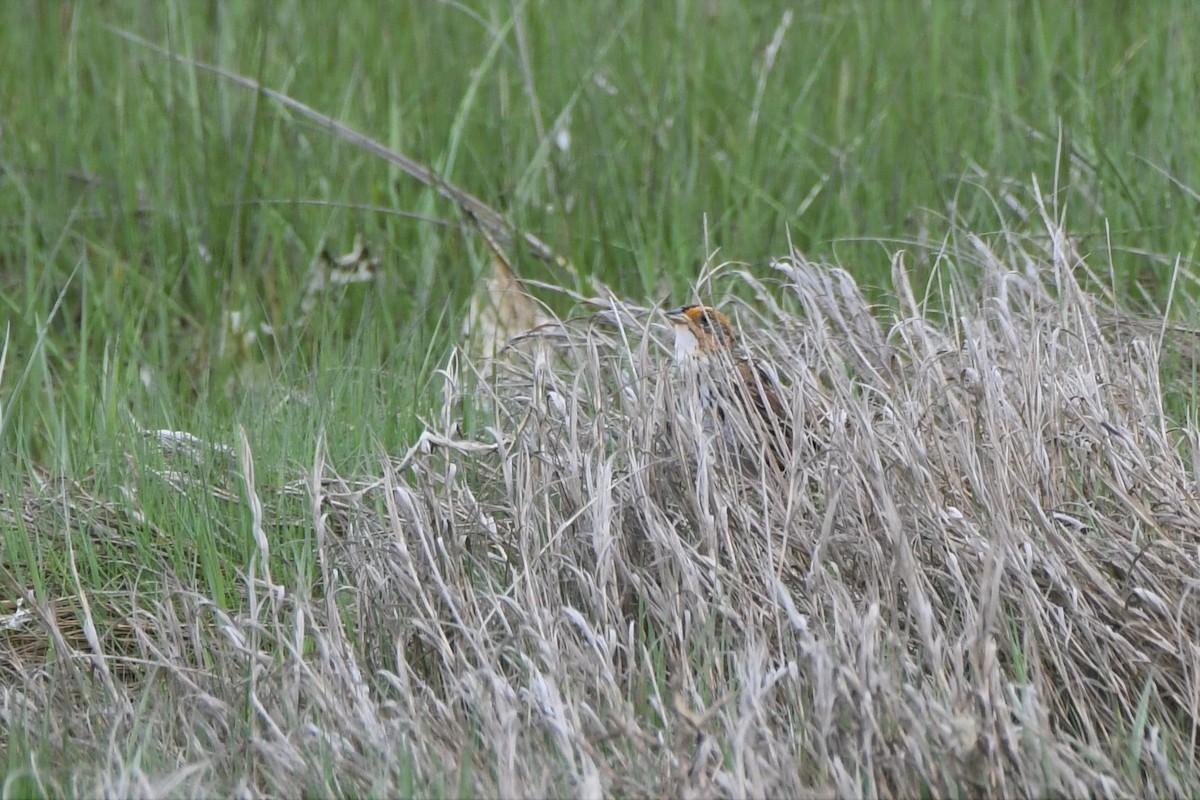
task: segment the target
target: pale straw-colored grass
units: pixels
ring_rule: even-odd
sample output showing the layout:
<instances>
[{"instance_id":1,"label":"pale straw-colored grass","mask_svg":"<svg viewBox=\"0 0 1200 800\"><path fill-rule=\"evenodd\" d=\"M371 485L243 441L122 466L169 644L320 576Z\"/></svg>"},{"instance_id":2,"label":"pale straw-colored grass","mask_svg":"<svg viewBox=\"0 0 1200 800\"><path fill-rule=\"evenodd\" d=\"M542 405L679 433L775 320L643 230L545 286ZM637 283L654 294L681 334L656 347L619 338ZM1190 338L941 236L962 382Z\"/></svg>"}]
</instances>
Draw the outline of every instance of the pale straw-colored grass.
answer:
<instances>
[{"instance_id":1,"label":"pale straw-colored grass","mask_svg":"<svg viewBox=\"0 0 1200 800\"><path fill-rule=\"evenodd\" d=\"M779 374L796 427L789 463L781 468L742 441L735 449L704 442L679 414L666 328L652 310L609 300L603 312L536 330L484 364L456 355L444 370L446 406L415 448L383 461L379 475L342 479L317 441L311 475L291 488L306 498L307 520L321 579L311 592L279 582L261 551L237 612L222 611L193 586L167 576L167 592L93 595L42 608L0 633L1 711L10 738L23 729L44 755L27 772L66 792L121 794L359 795L852 797L1193 795L1200 790L1195 722L1199 701L1200 506L1195 476L1196 428L1167 418L1159 360L1165 338L1190 335L1119 312L1060 227L1043 209L1038 230L983 239L958 230L938 246L895 255L890 302L873 308L848 272L787 256L769 276L729 270L713 291L756 298L721 302L739 325L744 350ZM262 496L246 477L258 548L268 551L288 498ZM909 262L935 269L929 302L914 295ZM464 403L473 407L476 434L458 430ZM254 452L243 440L238 470L247 477ZM120 624L85 633L99 614Z\"/></svg>"}]
</instances>

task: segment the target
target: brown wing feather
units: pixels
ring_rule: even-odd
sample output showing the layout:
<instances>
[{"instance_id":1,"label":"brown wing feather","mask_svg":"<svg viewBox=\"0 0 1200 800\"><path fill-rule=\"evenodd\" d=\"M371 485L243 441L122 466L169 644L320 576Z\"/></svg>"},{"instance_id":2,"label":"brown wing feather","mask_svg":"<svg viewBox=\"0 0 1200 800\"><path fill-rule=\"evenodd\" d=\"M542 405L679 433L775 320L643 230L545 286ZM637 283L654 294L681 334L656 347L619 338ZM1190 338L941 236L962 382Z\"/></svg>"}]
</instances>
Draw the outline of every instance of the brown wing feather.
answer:
<instances>
[{"instance_id":1,"label":"brown wing feather","mask_svg":"<svg viewBox=\"0 0 1200 800\"><path fill-rule=\"evenodd\" d=\"M771 432L777 432L790 447L791 441L791 427L788 417L787 410L774 387L770 377L762 370L743 360L736 363L740 378L756 411Z\"/></svg>"}]
</instances>

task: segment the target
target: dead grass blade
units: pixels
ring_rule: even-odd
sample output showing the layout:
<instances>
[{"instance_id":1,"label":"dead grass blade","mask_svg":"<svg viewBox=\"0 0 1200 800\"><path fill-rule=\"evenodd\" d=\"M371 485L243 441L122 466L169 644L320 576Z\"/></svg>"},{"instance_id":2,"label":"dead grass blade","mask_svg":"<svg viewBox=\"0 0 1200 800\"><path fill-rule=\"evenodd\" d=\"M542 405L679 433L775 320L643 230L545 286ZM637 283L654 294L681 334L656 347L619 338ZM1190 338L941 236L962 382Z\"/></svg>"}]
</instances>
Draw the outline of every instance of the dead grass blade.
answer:
<instances>
[{"instance_id":1,"label":"dead grass blade","mask_svg":"<svg viewBox=\"0 0 1200 800\"><path fill-rule=\"evenodd\" d=\"M1 710L7 731L36 731L42 753L67 757L76 790L266 795L465 792L478 795L878 796L1097 797L1190 796L1200 791L1197 757L1200 507L1194 464L1200 441L1193 426L1168 418L1163 398L1161 321L1136 320L1087 287L1086 266L1060 222L1035 201L1028 218L1041 227L985 239L960 231L933 246L943 278L934 296L920 298L903 256L893 259L895 297L874 307L848 273L789 254L775 264L783 285L729 270L724 279L769 302L729 304L746 348L780 377L796 434L787 464L755 457L755 426L742 419L734 441L712 441L680 411L681 389L652 309L608 299L603 314L542 325L496 353L485 372L463 352L444 367L445 407L406 455L381 457L376 475L341 477L317 442L311 474L273 495L244 471L260 562L239 577L241 604L225 609L169 571L144 591L89 595L90 613L73 596L26 614L31 597L0 615ZM295 525L312 526L316 568L307 584L267 551ZM456 428L466 402L483 418L470 438ZM100 652L123 668L85 673ZM28 501L21 519L32 526L42 506ZM232 473L227 449L205 451ZM307 518L291 512L300 491L307 497ZM251 442L241 441L241 464L251 464Z\"/></svg>"}]
</instances>

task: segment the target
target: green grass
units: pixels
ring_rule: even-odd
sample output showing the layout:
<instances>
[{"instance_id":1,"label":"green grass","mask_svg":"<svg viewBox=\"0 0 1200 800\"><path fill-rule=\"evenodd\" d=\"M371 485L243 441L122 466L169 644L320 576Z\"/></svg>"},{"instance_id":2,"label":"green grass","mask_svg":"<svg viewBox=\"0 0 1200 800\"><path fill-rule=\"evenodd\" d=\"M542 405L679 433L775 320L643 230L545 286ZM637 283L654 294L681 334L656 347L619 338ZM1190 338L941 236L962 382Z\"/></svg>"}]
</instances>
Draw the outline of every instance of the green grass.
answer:
<instances>
[{"instance_id":1,"label":"green grass","mask_svg":"<svg viewBox=\"0 0 1200 800\"><path fill-rule=\"evenodd\" d=\"M993 196L1004 179L1058 181L1074 229L1088 249L1105 252L1111 239L1117 279L1162 298L1169 267L1127 251L1193 255L1195 202L1157 169L1195 187L1199 155L1189 131L1200 72L1185 31L1196 29L1200 13L1191 3L934 3L919 11L906 4L812 3L797 9L768 72L763 57L789 3L596 3L558 14L542 3L519 3L523 36L516 38L507 2L468 8L433 1L318 8L299 3L13 5L0 60L4 95L2 301L12 326L10 374L31 364L29 380L10 400L5 444L42 461L64 456L63 431L76 443L112 432L122 410L178 427L220 428L272 403L233 378L249 361L328 401L313 408L323 425L361 418L346 434L359 449L375 434L394 441L413 428L389 417L422 401L423 378L452 341L482 262L479 245L459 230L399 216L411 211L459 221L451 207L389 168L240 89L131 45L108 30L117 26L263 81L439 169L620 291L635 297L684 296L710 245L725 257L761 266L792 241L811 257L842 262L868 283L885 283L886 243L941 231L935 215L953 206L974 231L998 227ZM308 266L321 243L344 249L359 230L383 260L382 279L323 306L311 325L291 331ZM226 311L280 330L277 339L218 353ZM559 121L571 136L565 154L552 143ZM155 379L150 391L137 386L142 367ZM994 177L973 177L972 161ZM562 280L526 264L533 276Z\"/></svg>"},{"instance_id":2,"label":"green grass","mask_svg":"<svg viewBox=\"0 0 1200 800\"><path fill-rule=\"evenodd\" d=\"M344 246L359 228L387 254L388 291L365 308L379 347L455 330L439 321L456 319L477 266L454 231L348 207L358 203L454 216L383 165L302 124L294 124L244 90L182 70L113 36L104 26L118 26L264 81L442 170L608 282L636 296L683 289L705 256L702 221L725 256L758 264L783 250L785 230L812 256L838 257L868 275L885 263L882 247L854 239L911 237L921 209L943 210L958 196L960 211L981 230L996 226L989 198L963 181L971 159L1001 178L1053 177L1060 121L1067 148L1096 173L1090 182L1105 217L1072 197L1074 227L1104 245L1104 219L1119 246L1189 254L1195 239L1190 204L1148 161L1191 186L1197 155L1185 128L1198 91L1187 37L1200 12L1185 2L1131 11L1117 4L951 4L916 14L904 4L814 3L798 11L760 94L756 73L785 5L593 3L566 15L522 4L530 73L528 92L512 30L497 46L488 29L506 30L508 4L483 4L478 21L449 4L423 2L324 10L293 4L124 4L103 13L89 5L15 8L5 55L6 273L22 282L4 293L13 314L42 309L85 253L73 292L75 325L64 319L60 348L72 354L123 333L127 350L168 362L182 339L205 333L214 308L240 308L270 322L284 322L312 251L321 240ZM562 154L536 136L562 115L569 117L570 153ZM334 342L355 337L363 298L351 297L352 310L336 316ZM212 384L180 378L169 384L172 396L211 389ZM286 354L312 354L314 343L284 342ZM296 207L298 200L320 200L333 207ZM213 253L212 265L198 258L199 244ZM1124 258L1120 273L1133 273L1138 261ZM200 330L179 336L185 319Z\"/></svg>"},{"instance_id":3,"label":"green grass","mask_svg":"<svg viewBox=\"0 0 1200 800\"><path fill-rule=\"evenodd\" d=\"M438 405L433 376L458 337L469 298L488 267L486 251L452 206L398 172L255 94L131 44L113 31L124 30L271 86L437 169L627 297L642 301L685 298L712 249L761 273L791 243L814 260L842 264L863 284L886 290L892 251L947 234L950 209L963 229L986 233L1004 228L1003 196L1037 176L1100 274L1111 273L1119 295L1136 307L1165 302L1176 255L1189 267L1196 253L1200 154L1199 6L1190 0L880 3L873 0L794 2L435 2L126 2L8 3L0 13L0 316L6 327L0 392L0 493L20 498L35 474L76 482L101 501L122 505L121 487L133 486L146 519L130 523L135 549L75 536L75 559L84 588L154 584L152 573L165 563L217 602L236 608L254 544L245 507L201 494L186 502L154 473L172 467L137 430L177 429L236 447L239 425L248 430L260 485L276 491L312 465L315 442L323 433L331 462L346 474L377 472L382 453L402 454ZM23 586L46 598L74 590L64 530L15 518L1 524L4 592ZM380 260L377 280L324 292L310 317L301 311L309 269L320 250L346 252L359 233ZM274 579L310 589L319 582L299 499L294 540L271 543ZM559 283L571 280L515 253L522 275ZM231 331L230 314L260 333L250 342ZM447 773L443 790L467 787L470 777ZM778 50L767 54L786 14L792 14ZM220 456L207 454L213 480L224 474Z\"/></svg>"}]
</instances>

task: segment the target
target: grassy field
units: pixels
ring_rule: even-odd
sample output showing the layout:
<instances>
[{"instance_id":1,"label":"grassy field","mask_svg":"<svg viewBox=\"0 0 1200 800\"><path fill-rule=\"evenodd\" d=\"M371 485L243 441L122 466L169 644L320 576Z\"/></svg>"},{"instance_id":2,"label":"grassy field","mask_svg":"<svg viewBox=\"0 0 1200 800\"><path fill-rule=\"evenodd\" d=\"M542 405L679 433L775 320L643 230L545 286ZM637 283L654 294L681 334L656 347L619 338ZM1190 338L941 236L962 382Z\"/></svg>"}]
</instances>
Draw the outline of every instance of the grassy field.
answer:
<instances>
[{"instance_id":1,"label":"grassy field","mask_svg":"<svg viewBox=\"0 0 1200 800\"><path fill-rule=\"evenodd\" d=\"M0 714L9 794L641 794L747 795L1196 793L1195 566L1191 334L1161 327L1163 307L1191 322L1200 164L1200 66L1193 41L1200 14L1195 2L645 2L127 2L6 4L0 7L0 448ZM669 419L668 357L649 307L692 299L703 266L735 262L705 295L727 301L761 355L774 359L826 444L782 479L698 460ZM576 324L565 339L590 346L545 364L516 353L489 383L452 352L492 262L482 239L455 204L278 103L129 40L123 31L274 88L431 167L573 261L579 275L509 252L551 312L577 314L597 278L617 293L602 333ZM376 262L366 280L316 287L323 257L351 252L359 238ZM968 410L932 388L934 360ZM562 419L537 404L544 391L566 399Z\"/></svg>"}]
</instances>

